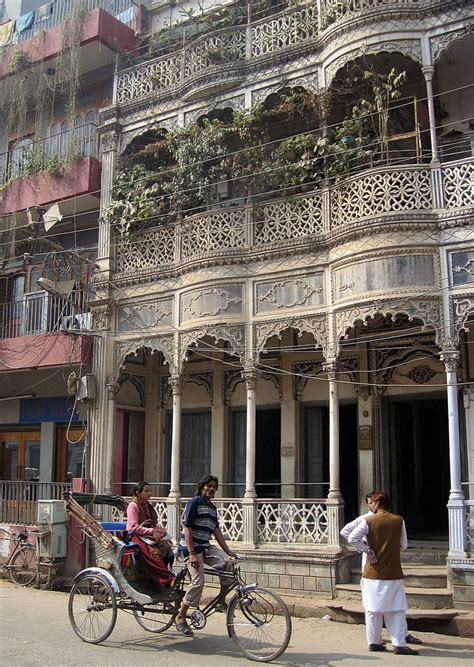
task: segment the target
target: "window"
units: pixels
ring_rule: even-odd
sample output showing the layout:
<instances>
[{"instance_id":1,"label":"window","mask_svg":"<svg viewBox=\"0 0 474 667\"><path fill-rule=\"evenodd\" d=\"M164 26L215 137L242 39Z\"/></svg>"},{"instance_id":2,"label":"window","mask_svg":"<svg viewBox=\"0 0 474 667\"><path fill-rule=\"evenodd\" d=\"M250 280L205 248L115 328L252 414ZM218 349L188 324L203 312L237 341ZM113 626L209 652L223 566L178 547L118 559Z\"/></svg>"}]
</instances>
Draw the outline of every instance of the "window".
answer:
<instances>
[{"instance_id":1,"label":"window","mask_svg":"<svg viewBox=\"0 0 474 667\"><path fill-rule=\"evenodd\" d=\"M32 267L32 268L29 275L29 291L31 292L35 292L40 290L40 288L37 282L40 276L40 272L38 267Z\"/></svg>"},{"instance_id":2,"label":"window","mask_svg":"<svg viewBox=\"0 0 474 667\"><path fill-rule=\"evenodd\" d=\"M12 142L10 146L10 160L9 164L10 176L12 178L17 178L23 175L27 167L28 159L32 152L33 140L33 135L28 135Z\"/></svg>"}]
</instances>

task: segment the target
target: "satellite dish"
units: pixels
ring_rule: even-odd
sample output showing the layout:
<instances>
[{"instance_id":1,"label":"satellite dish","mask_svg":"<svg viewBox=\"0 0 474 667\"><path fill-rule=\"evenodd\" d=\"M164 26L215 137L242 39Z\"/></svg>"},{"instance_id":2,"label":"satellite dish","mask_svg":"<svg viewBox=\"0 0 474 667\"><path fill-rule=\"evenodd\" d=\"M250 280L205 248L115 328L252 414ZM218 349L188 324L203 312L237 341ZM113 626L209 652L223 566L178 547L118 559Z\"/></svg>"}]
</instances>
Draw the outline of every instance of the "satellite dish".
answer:
<instances>
[{"instance_id":1,"label":"satellite dish","mask_svg":"<svg viewBox=\"0 0 474 667\"><path fill-rule=\"evenodd\" d=\"M53 227L55 223L61 220L63 216L62 215L58 204L53 204L43 215L43 219L45 231L49 231Z\"/></svg>"}]
</instances>

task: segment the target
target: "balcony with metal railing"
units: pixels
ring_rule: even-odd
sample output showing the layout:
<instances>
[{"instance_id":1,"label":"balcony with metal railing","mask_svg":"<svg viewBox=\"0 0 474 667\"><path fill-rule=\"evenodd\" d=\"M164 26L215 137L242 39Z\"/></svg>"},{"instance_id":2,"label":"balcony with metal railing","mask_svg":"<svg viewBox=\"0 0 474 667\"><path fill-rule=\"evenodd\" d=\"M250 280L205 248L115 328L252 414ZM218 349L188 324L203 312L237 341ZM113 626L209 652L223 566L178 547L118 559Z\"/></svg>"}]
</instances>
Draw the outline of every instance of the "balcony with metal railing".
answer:
<instances>
[{"instance_id":1,"label":"balcony with metal railing","mask_svg":"<svg viewBox=\"0 0 474 667\"><path fill-rule=\"evenodd\" d=\"M64 296L55 295L42 290L25 294L21 300L0 304L0 338L4 339L69 330L80 332L90 329L90 317L87 304L87 292L80 290L74 290Z\"/></svg>"},{"instance_id":2,"label":"balcony with metal railing","mask_svg":"<svg viewBox=\"0 0 474 667\"><path fill-rule=\"evenodd\" d=\"M100 189L100 163L98 159L98 136L95 124L88 123L66 131L24 143L0 155L0 188L3 184L3 212L7 214L39 205L43 206L61 200L88 194L97 196Z\"/></svg>"},{"instance_id":3,"label":"balcony with metal railing","mask_svg":"<svg viewBox=\"0 0 474 667\"><path fill-rule=\"evenodd\" d=\"M70 130L54 134L41 138L28 140L4 153L0 154L0 185L5 185L8 181L29 176L42 171L46 171L52 176L60 177L67 163L77 162L85 157L98 155L98 139L97 128L94 123L87 123Z\"/></svg>"},{"instance_id":4,"label":"balcony with metal railing","mask_svg":"<svg viewBox=\"0 0 474 667\"><path fill-rule=\"evenodd\" d=\"M19 34L15 33L14 43L19 44L24 42L60 24L66 19L74 15L75 10L78 6L78 0L62 0L59 2L47 3L46 7L35 11L35 16L31 27ZM136 4L133 0L81 0L80 7L84 13L91 11L99 7L118 20L127 25L131 26L134 20L134 16L133 9Z\"/></svg>"},{"instance_id":5,"label":"balcony with metal railing","mask_svg":"<svg viewBox=\"0 0 474 667\"><path fill-rule=\"evenodd\" d=\"M75 290L63 295L55 295L42 291L25 294L22 300L0 304L0 371L6 371L75 364L76 363L90 364L92 356L92 338L88 335L91 325L91 316L88 309L86 293L81 290Z\"/></svg>"}]
</instances>

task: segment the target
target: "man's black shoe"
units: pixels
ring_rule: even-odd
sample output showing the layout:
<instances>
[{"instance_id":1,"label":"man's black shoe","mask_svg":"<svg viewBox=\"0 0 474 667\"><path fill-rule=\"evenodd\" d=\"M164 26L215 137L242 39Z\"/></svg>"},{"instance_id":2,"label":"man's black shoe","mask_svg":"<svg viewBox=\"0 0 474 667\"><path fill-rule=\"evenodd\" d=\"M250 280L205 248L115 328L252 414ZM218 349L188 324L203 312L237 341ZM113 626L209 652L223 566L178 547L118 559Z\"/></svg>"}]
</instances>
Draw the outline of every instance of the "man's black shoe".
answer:
<instances>
[{"instance_id":1,"label":"man's black shoe","mask_svg":"<svg viewBox=\"0 0 474 667\"><path fill-rule=\"evenodd\" d=\"M368 646L368 650L373 652L377 652L386 651L387 649L385 645L383 644L371 644Z\"/></svg>"},{"instance_id":2,"label":"man's black shoe","mask_svg":"<svg viewBox=\"0 0 474 667\"><path fill-rule=\"evenodd\" d=\"M418 651L413 649L408 646L395 646L393 651L395 654L402 655L418 655L419 653Z\"/></svg>"}]
</instances>

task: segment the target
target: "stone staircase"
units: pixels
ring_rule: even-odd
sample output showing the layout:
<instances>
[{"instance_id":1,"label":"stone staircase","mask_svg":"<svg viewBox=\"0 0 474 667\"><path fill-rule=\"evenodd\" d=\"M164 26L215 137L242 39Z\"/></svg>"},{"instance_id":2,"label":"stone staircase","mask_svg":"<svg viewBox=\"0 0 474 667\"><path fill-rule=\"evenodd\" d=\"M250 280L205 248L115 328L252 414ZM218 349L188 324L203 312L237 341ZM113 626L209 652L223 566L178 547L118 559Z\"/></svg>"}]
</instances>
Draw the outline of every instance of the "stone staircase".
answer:
<instances>
[{"instance_id":1,"label":"stone staircase","mask_svg":"<svg viewBox=\"0 0 474 667\"><path fill-rule=\"evenodd\" d=\"M447 570L446 566L447 544L428 542L413 545L403 554L402 563L405 579L405 588L408 602L407 619L409 629L426 630L449 633L455 618L465 614L465 610L454 609L452 594L447 587ZM351 569L351 582L336 584L337 598L330 605L332 617L339 622L364 623L364 618L360 587L361 569L360 565Z\"/></svg>"}]
</instances>

